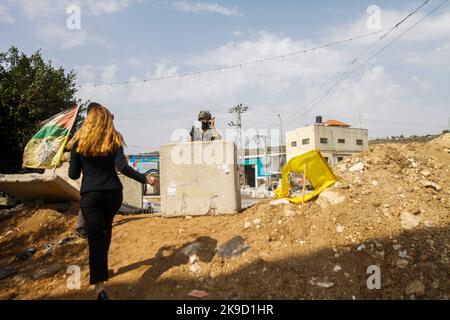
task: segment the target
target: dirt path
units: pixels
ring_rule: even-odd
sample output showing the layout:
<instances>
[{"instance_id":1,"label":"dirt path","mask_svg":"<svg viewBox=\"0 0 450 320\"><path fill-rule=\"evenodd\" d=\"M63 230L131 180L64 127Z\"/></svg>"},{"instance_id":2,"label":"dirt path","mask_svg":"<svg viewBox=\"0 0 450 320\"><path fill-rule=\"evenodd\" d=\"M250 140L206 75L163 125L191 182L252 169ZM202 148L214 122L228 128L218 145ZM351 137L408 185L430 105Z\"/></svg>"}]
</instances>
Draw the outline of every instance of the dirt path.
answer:
<instances>
[{"instance_id":1,"label":"dirt path","mask_svg":"<svg viewBox=\"0 0 450 320\"><path fill-rule=\"evenodd\" d=\"M391 145L379 145L337 167L335 171L340 178L339 183L328 191L328 196L340 196L345 200L335 205L328 205L323 201L308 203L304 210L294 205L271 206L267 200L238 215L184 219L165 219L149 215L116 217L110 254L111 278L107 285L113 299L189 299L188 294L192 289L206 290L210 295L207 299L387 299L433 298L449 299L450 295L450 153L450 135L425 144ZM72 236L77 208L50 206L25 208L9 215L0 214L0 267L15 266L19 274L0 280L0 299L94 299L94 294L88 288L87 243L80 239L54 247L45 252L44 245ZM218 258L215 249L238 234L251 247L241 255L231 259ZM66 267L78 264L81 268L82 290L68 290ZM367 283L369 266L378 266L381 271L381 290L368 290ZM37 252L25 262L16 262L14 255L30 247L36 248ZM188 250L194 244L199 262L191 263ZM360 162L364 164L365 170L352 172L351 167Z\"/></svg>"}]
</instances>

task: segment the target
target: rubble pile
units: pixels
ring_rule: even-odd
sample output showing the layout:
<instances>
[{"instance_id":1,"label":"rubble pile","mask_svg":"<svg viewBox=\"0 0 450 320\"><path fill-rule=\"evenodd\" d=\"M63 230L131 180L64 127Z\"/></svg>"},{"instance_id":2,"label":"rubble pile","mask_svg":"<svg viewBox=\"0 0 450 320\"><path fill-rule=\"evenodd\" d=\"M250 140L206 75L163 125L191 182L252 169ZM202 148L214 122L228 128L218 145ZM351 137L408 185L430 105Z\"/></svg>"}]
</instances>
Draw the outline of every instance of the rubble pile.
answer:
<instances>
[{"instance_id":1,"label":"rubble pile","mask_svg":"<svg viewBox=\"0 0 450 320\"><path fill-rule=\"evenodd\" d=\"M371 146L368 150L341 163L334 170L340 180L316 199L301 206L271 199L265 200L238 215L230 216L167 219L147 215L128 217L118 216L115 221L110 256L111 280L108 284L110 295L117 299L394 299L450 299L450 135L444 135L430 142L405 144L382 144ZM60 246L57 241L72 236L75 215L62 214L53 209L38 209L22 208L11 214L0 214L0 273L0 299L93 299L96 293L88 290L87 244L80 240L63 242ZM66 268L70 265L79 265L82 273L82 290L68 290ZM17 261L15 256L32 247L36 252L23 261ZM371 276L379 271L379 286L371 284ZM46 244L55 244L49 251L43 253Z\"/></svg>"}]
</instances>

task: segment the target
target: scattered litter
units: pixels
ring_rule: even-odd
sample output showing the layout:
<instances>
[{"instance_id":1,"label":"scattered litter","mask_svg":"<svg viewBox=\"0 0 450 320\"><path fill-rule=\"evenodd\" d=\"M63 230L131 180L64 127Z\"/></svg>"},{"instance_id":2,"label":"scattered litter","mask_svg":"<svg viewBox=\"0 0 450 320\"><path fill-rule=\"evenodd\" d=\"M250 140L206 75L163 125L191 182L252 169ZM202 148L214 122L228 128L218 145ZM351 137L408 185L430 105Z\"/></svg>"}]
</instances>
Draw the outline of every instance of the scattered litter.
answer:
<instances>
[{"instance_id":1,"label":"scattered litter","mask_svg":"<svg viewBox=\"0 0 450 320\"><path fill-rule=\"evenodd\" d=\"M22 261L22 262L27 260L36 253L36 250L33 248L28 248L21 253L16 255L16 260L18 261Z\"/></svg>"},{"instance_id":2,"label":"scattered litter","mask_svg":"<svg viewBox=\"0 0 450 320\"><path fill-rule=\"evenodd\" d=\"M234 237L221 246L218 250L218 253L219 257L223 258L227 258L240 255L250 248L244 241L242 237L238 235Z\"/></svg>"},{"instance_id":3,"label":"scattered litter","mask_svg":"<svg viewBox=\"0 0 450 320\"><path fill-rule=\"evenodd\" d=\"M244 229L249 229L251 227L252 223L248 221L247 220L244 224Z\"/></svg>"},{"instance_id":4,"label":"scattered litter","mask_svg":"<svg viewBox=\"0 0 450 320\"><path fill-rule=\"evenodd\" d=\"M401 249L402 247L403 246L397 244L392 246L395 251L397 251Z\"/></svg>"},{"instance_id":5,"label":"scattered litter","mask_svg":"<svg viewBox=\"0 0 450 320\"><path fill-rule=\"evenodd\" d=\"M400 251L399 253L399 257L402 258L406 258L407 256L407 252L405 249L404 251Z\"/></svg>"},{"instance_id":6,"label":"scattered litter","mask_svg":"<svg viewBox=\"0 0 450 320\"><path fill-rule=\"evenodd\" d=\"M345 227L341 225L337 225L336 230L337 233L343 233L345 228Z\"/></svg>"},{"instance_id":7,"label":"scattered litter","mask_svg":"<svg viewBox=\"0 0 450 320\"><path fill-rule=\"evenodd\" d=\"M188 293L188 297L189 296L201 299L209 296L210 294L208 292L201 290L192 290L192 291Z\"/></svg>"}]
</instances>

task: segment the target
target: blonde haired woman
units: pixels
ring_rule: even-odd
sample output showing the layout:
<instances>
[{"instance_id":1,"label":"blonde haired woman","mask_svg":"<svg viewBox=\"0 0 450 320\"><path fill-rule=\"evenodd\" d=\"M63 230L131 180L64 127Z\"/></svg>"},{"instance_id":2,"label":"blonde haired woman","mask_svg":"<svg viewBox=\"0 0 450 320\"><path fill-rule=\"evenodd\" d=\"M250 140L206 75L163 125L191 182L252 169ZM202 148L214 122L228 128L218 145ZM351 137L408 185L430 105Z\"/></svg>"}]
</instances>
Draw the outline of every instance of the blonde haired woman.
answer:
<instances>
[{"instance_id":1,"label":"blonde haired woman","mask_svg":"<svg viewBox=\"0 0 450 320\"><path fill-rule=\"evenodd\" d=\"M117 171L143 184L147 183L154 185L158 181L153 177L147 178L130 167L125 159L123 147L125 143L121 134L114 129L113 116L105 107L95 103L91 108L82 126L70 141L68 147L72 149L70 163L69 178L77 180L83 172L83 177L80 192L81 197L80 204L81 211L87 227L89 250L90 284L96 287L98 300L109 300L103 284L108 280L108 253L111 240L113 220L122 203L122 185L117 175Z\"/></svg>"}]
</instances>

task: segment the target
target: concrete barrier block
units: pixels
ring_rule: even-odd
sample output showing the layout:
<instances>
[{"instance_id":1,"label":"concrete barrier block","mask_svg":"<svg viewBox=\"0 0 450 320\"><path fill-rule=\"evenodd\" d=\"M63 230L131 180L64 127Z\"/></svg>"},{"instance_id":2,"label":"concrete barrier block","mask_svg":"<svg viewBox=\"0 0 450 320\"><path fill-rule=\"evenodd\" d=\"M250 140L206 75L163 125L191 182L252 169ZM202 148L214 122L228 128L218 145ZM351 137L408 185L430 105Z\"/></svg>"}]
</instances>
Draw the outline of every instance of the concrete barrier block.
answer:
<instances>
[{"instance_id":1,"label":"concrete barrier block","mask_svg":"<svg viewBox=\"0 0 450 320\"><path fill-rule=\"evenodd\" d=\"M119 173L119 178L123 186L123 204L130 206L137 209L143 209L143 184L127 177Z\"/></svg>"},{"instance_id":2,"label":"concrete barrier block","mask_svg":"<svg viewBox=\"0 0 450 320\"><path fill-rule=\"evenodd\" d=\"M82 175L79 179L75 180L70 179L68 175L69 167L69 162L67 161L62 163L60 167L56 168L55 173L55 174L59 176L79 191L81 187ZM44 174L49 175L53 174L53 169L46 169Z\"/></svg>"},{"instance_id":3,"label":"concrete barrier block","mask_svg":"<svg viewBox=\"0 0 450 320\"><path fill-rule=\"evenodd\" d=\"M58 175L48 174L16 174L6 175L0 174L0 190L9 195L13 196L17 199L23 201L45 200L56 201L79 201L80 197L79 190Z\"/></svg>"},{"instance_id":4,"label":"concrete barrier block","mask_svg":"<svg viewBox=\"0 0 450 320\"><path fill-rule=\"evenodd\" d=\"M227 214L235 214L241 210L241 201L239 191L239 187L236 145L232 142L226 141L212 141L210 142L193 142L163 145L160 150L161 186L161 209L163 217L212 215Z\"/></svg>"}]
</instances>

